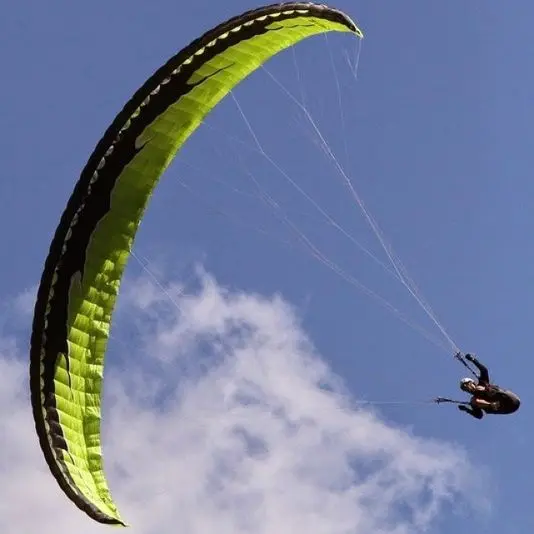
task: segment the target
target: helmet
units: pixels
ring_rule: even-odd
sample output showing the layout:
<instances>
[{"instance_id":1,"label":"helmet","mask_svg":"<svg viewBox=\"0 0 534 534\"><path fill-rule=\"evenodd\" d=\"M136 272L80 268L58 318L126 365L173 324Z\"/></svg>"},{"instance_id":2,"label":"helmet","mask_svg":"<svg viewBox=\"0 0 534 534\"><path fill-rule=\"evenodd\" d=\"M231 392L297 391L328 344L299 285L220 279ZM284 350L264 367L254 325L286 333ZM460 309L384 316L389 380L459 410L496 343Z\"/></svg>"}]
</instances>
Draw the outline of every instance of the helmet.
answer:
<instances>
[{"instance_id":1,"label":"helmet","mask_svg":"<svg viewBox=\"0 0 534 534\"><path fill-rule=\"evenodd\" d=\"M460 382L460 388L464 391L465 391L470 387L468 386L475 383L475 381L471 378L463 378Z\"/></svg>"}]
</instances>

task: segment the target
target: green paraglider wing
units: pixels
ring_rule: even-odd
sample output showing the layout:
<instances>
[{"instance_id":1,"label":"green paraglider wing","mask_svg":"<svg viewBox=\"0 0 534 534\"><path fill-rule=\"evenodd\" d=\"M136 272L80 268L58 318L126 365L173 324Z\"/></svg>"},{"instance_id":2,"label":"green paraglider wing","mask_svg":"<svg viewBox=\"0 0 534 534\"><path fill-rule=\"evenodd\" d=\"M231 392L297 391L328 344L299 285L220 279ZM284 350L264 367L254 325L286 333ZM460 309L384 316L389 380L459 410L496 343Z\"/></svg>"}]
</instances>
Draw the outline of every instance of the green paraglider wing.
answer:
<instances>
[{"instance_id":1,"label":"green paraglider wing","mask_svg":"<svg viewBox=\"0 0 534 534\"><path fill-rule=\"evenodd\" d=\"M237 84L275 54L309 36L331 31L350 32L362 37L361 32L344 13L324 6L307 3L289 3L268 6L249 11L214 28L175 55L140 88L115 119L90 157L72 194L53 239L40 284L34 315L30 357L30 382L33 413L40 444L52 473L67 496L93 519L101 523L125 525L110 494L104 473L100 438L101 398L104 359L113 311L124 269L129 257L135 235L152 192L162 174L180 148L214 106Z\"/></svg>"}]
</instances>

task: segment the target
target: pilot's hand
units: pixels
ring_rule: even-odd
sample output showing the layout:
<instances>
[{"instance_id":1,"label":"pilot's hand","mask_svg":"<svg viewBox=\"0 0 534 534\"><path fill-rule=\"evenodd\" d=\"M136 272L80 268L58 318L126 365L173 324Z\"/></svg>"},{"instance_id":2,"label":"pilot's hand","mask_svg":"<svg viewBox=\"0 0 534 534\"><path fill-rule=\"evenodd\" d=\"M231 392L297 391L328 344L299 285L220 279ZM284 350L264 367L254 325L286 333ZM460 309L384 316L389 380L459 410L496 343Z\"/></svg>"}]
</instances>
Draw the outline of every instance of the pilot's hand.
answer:
<instances>
[{"instance_id":1,"label":"pilot's hand","mask_svg":"<svg viewBox=\"0 0 534 534\"><path fill-rule=\"evenodd\" d=\"M473 362L475 360L474 356L470 354L466 354L465 357L466 360L470 362Z\"/></svg>"}]
</instances>

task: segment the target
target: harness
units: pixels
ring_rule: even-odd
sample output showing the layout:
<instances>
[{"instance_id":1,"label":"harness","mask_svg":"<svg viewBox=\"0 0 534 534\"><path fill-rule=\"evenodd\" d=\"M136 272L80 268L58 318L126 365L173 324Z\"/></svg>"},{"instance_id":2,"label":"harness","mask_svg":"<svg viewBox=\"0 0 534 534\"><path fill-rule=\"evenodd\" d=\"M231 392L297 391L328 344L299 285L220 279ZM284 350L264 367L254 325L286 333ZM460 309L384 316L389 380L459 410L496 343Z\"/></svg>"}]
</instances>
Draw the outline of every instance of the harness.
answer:
<instances>
[{"instance_id":1,"label":"harness","mask_svg":"<svg viewBox=\"0 0 534 534\"><path fill-rule=\"evenodd\" d=\"M481 408L488 413L496 413L505 414L514 412L518 409L520 402L518 397L512 392L504 389L496 385L488 384L484 392L477 392L474 398L479 398L491 403L492 403L492 406Z\"/></svg>"}]
</instances>

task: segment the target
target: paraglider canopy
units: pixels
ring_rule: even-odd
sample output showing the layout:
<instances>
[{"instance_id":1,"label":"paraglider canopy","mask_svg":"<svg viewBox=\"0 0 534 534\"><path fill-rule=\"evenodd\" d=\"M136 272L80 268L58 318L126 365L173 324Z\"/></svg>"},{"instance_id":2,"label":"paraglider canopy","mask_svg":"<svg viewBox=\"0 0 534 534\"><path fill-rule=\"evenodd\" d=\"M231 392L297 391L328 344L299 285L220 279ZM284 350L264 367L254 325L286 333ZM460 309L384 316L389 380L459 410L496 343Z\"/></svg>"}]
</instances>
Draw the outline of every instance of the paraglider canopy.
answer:
<instances>
[{"instance_id":1,"label":"paraglider canopy","mask_svg":"<svg viewBox=\"0 0 534 534\"><path fill-rule=\"evenodd\" d=\"M67 496L93 519L101 523L124 525L109 491L103 468L100 434L100 407L104 359L112 316L122 277L140 221L156 184L176 153L205 117L237 84L274 55L308 37L332 31L363 35L353 21L343 12L326 6L300 2L261 7L235 17L210 30L171 58L144 83L113 121L89 158L57 227L43 271L35 307L30 354L30 387L34 420L41 447L50 470Z\"/></svg>"}]
</instances>

